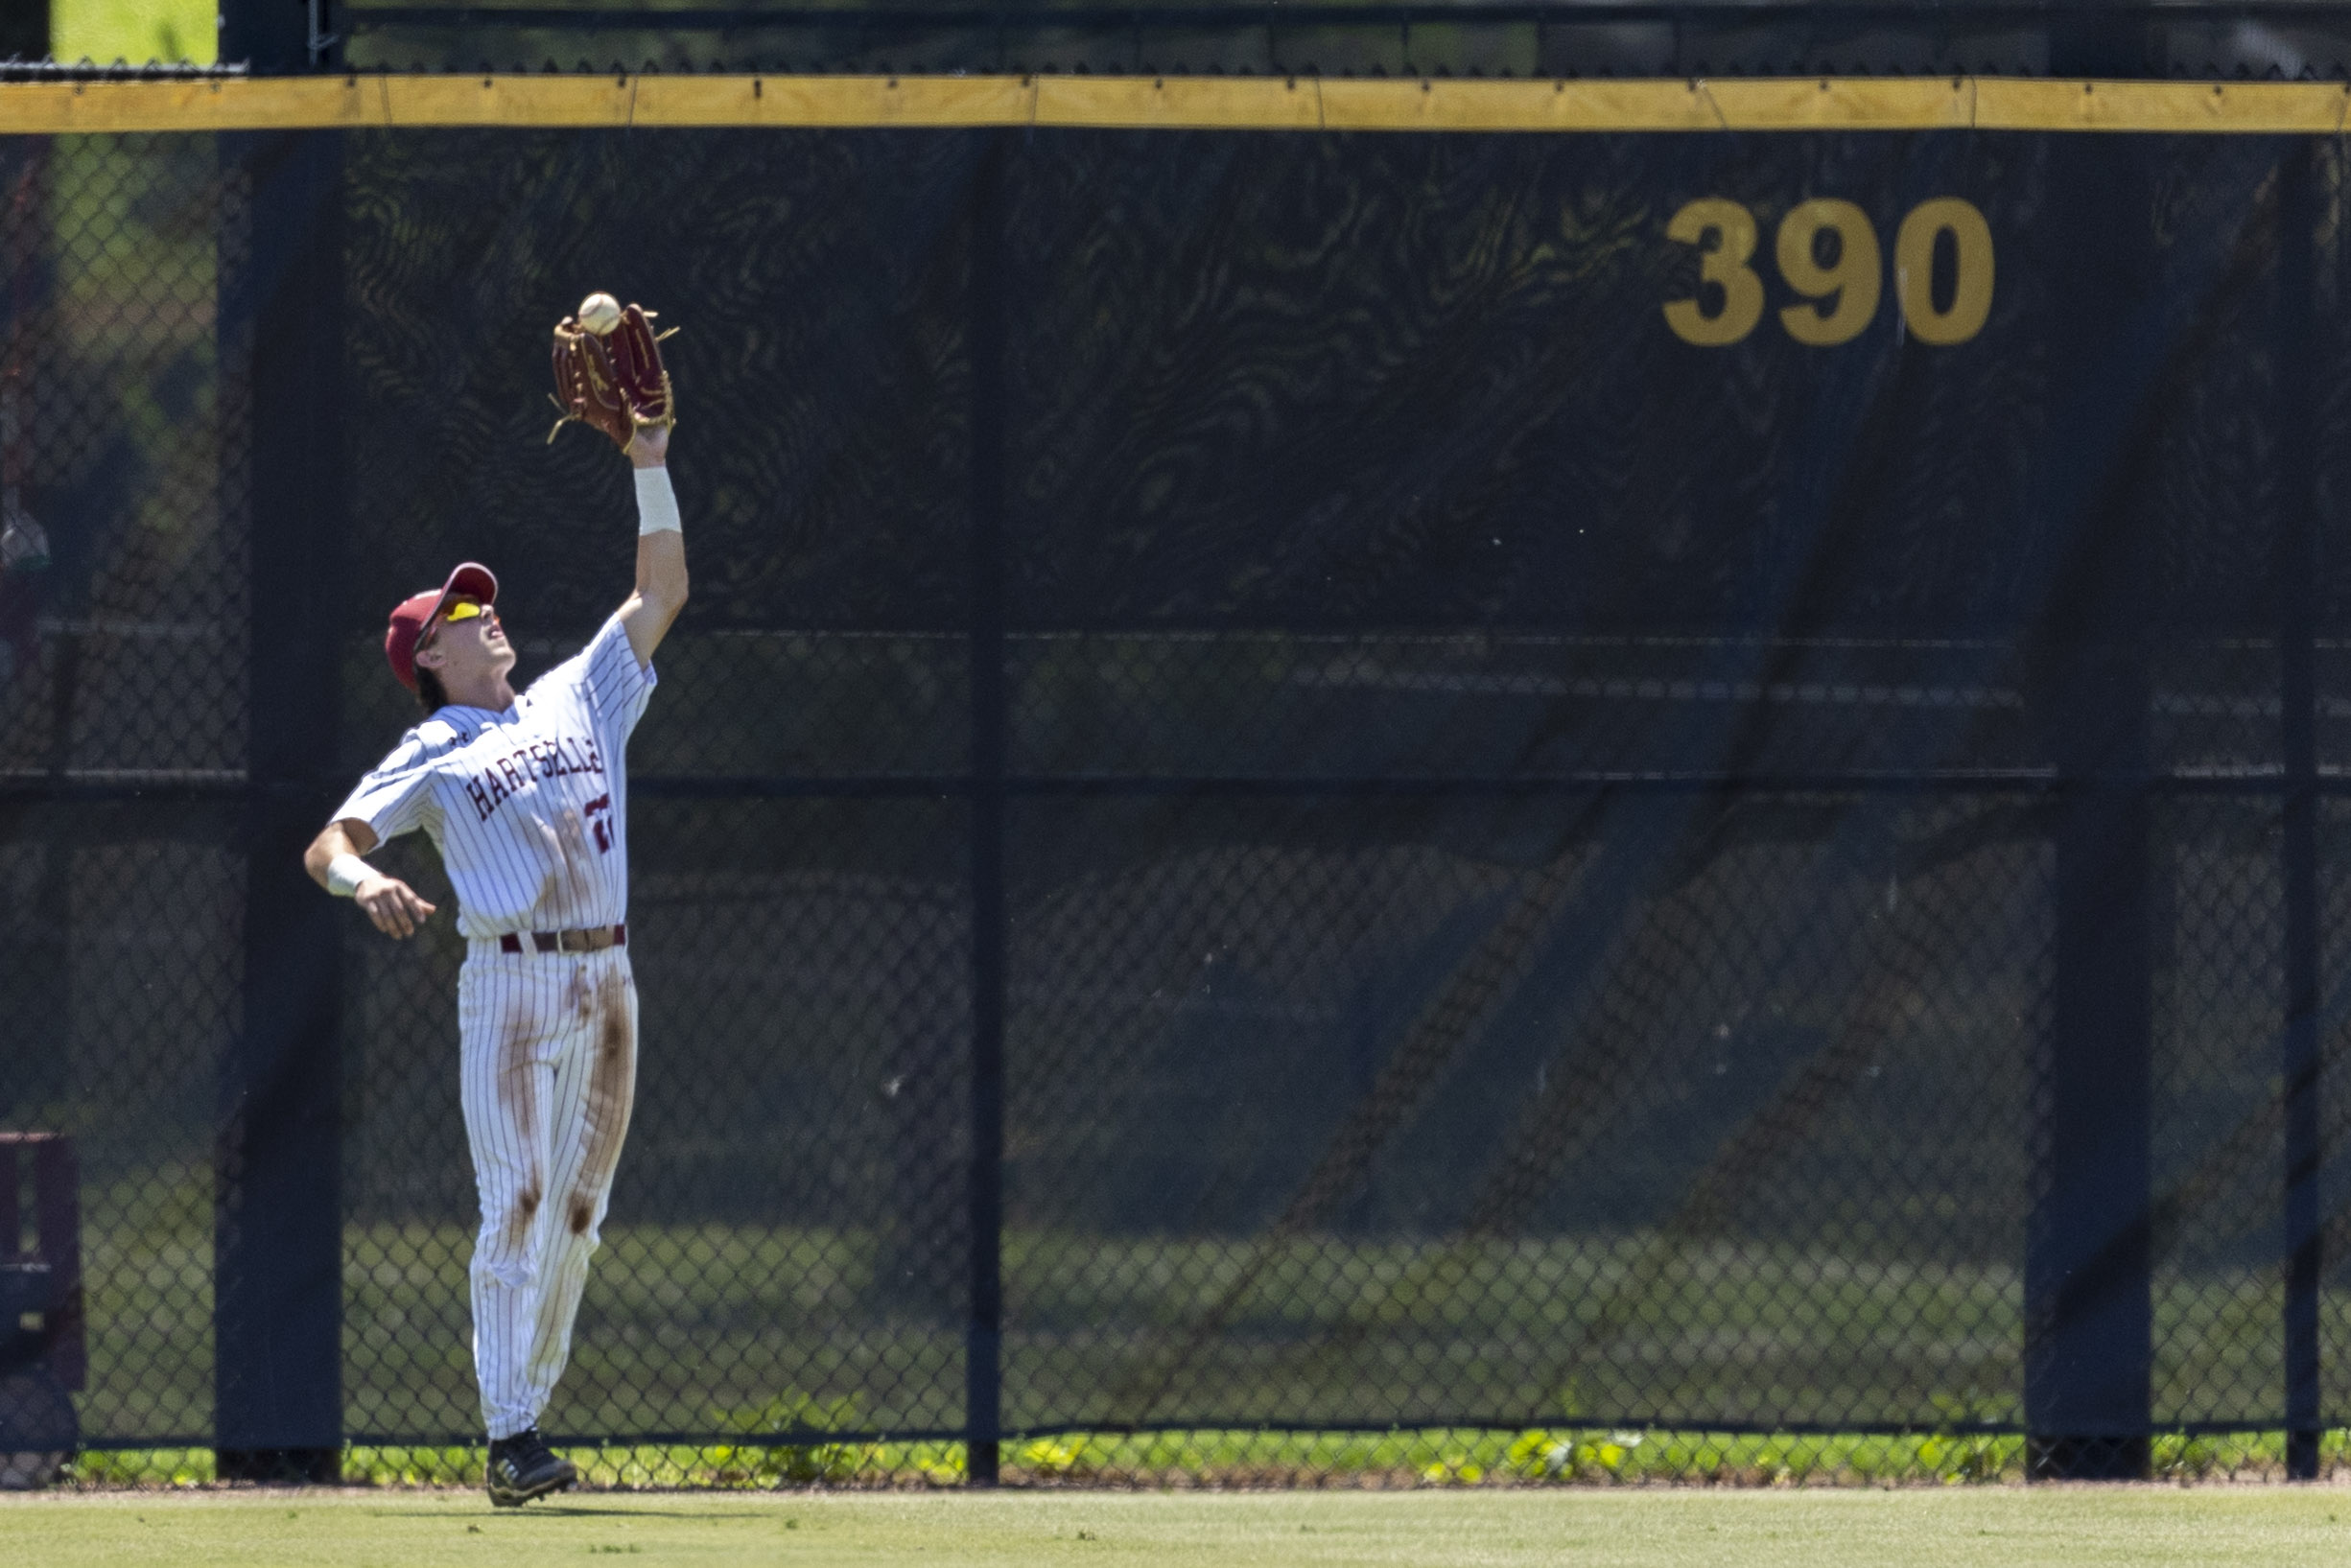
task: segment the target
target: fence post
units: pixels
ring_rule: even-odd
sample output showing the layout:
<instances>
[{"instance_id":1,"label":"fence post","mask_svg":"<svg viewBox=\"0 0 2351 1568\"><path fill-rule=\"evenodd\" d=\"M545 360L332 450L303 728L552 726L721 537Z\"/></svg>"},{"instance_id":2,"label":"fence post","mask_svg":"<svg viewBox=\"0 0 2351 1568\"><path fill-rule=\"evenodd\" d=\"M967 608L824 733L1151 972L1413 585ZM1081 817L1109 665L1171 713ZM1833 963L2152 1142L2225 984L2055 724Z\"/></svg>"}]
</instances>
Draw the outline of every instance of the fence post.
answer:
<instances>
[{"instance_id":1,"label":"fence post","mask_svg":"<svg viewBox=\"0 0 2351 1568\"><path fill-rule=\"evenodd\" d=\"M2282 1044L2285 1290L2283 1318L2287 1472L2292 1480L2315 1480L2319 1472L2320 1386L2319 1285L2323 1261L2318 1182L2322 1152L2317 1019L2320 989L2315 652L2317 505L2315 485L2314 397L2315 270L2317 223L2314 144L2296 139L2281 157L2277 231L2277 460L2281 482L2277 556L2283 763L2286 783L2282 826L2285 1010Z\"/></svg>"},{"instance_id":2,"label":"fence post","mask_svg":"<svg viewBox=\"0 0 2351 1568\"><path fill-rule=\"evenodd\" d=\"M249 182L249 236L240 264L224 246L220 315L223 363L248 350L249 653L244 1024L223 1065L217 1175L215 1312L218 1463L223 1479L337 1480L341 1453L340 921L302 871L299 855L331 808L339 717L341 541L345 520L340 413L342 241L340 132L289 132L223 137L223 175Z\"/></svg>"},{"instance_id":3,"label":"fence post","mask_svg":"<svg viewBox=\"0 0 2351 1568\"><path fill-rule=\"evenodd\" d=\"M220 0L218 11L218 59L223 63L247 63L255 75L294 74L313 68L309 44L313 16L323 14L322 9L297 0Z\"/></svg>"},{"instance_id":4,"label":"fence post","mask_svg":"<svg viewBox=\"0 0 2351 1568\"><path fill-rule=\"evenodd\" d=\"M2152 829L2149 592L2153 546L2133 488L2163 392L2130 358L2141 347L2133 315L2155 289L2142 153L2129 147L2074 137L2051 149L2053 188L2096 193L2057 219L2064 273L2054 280L2053 402L2040 460L2039 502L2048 536L2061 551L2034 636L2045 750L2057 772L2053 1006L2040 1065L2024 1286L2027 1474L2034 1479L2130 1479L2148 1467L2152 1360L2151 1235Z\"/></svg>"},{"instance_id":5,"label":"fence post","mask_svg":"<svg viewBox=\"0 0 2351 1568\"><path fill-rule=\"evenodd\" d=\"M2144 789L2076 778L2061 788L2056 849L2056 996L2041 1088L2041 1139L2026 1269L2028 1472L2034 1479L2135 1479L2147 1471L2152 1349L2150 1215L2151 973L2149 799Z\"/></svg>"},{"instance_id":6,"label":"fence post","mask_svg":"<svg viewBox=\"0 0 2351 1568\"><path fill-rule=\"evenodd\" d=\"M1005 790L1003 388L1002 189L1008 132L983 132L974 184L970 244L971 466L970 591L972 1029L969 1194L969 1320L967 1329L967 1482L992 1487L998 1481L1001 1414L1001 1248L1006 915L1004 878Z\"/></svg>"},{"instance_id":7,"label":"fence post","mask_svg":"<svg viewBox=\"0 0 2351 1568\"><path fill-rule=\"evenodd\" d=\"M0 59L40 60L52 55L52 6L49 0L16 0L13 4L0 8Z\"/></svg>"}]
</instances>

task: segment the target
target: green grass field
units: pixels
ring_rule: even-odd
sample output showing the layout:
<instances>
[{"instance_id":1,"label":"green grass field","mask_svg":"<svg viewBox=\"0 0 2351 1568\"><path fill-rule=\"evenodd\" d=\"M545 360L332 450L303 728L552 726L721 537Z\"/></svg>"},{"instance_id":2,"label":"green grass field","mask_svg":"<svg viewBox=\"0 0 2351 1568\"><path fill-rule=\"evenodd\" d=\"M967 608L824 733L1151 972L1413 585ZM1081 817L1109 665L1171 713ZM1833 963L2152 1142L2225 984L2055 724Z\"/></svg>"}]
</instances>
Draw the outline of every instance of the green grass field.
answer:
<instances>
[{"instance_id":1,"label":"green grass field","mask_svg":"<svg viewBox=\"0 0 2351 1568\"><path fill-rule=\"evenodd\" d=\"M2295 1564L2340 1560L2351 1534L2351 1493L2334 1489L2138 1487L1819 1492L1666 1490L1592 1493L1327 1493L663 1494L594 1495L496 1512L476 1493L449 1491L41 1494L0 1501L0 1530L12 1561L54 1568L92 1564L372 1565L376 1568L623 1558L641 1564L1146 1563L1158 1568L1244 1568L1255 1564L1580 1565L1791 1564L1810 1568L1912 1563L2005 1568L2022 1564Z\"/></svg>"}]
</instances>

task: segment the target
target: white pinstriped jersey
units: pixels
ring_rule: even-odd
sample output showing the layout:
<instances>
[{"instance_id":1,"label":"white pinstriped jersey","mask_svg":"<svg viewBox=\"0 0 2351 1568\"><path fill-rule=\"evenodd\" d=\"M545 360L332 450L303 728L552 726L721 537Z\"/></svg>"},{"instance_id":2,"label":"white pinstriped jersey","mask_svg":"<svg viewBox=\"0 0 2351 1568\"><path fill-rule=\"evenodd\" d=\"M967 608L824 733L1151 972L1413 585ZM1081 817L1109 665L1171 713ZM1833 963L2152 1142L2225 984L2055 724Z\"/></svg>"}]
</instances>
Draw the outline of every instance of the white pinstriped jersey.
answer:
<instances>
[{"instance_id":1,"label":"white pinstriped jersey","mask_svg":"<svg viewBox=\"0 0 2351 1568\"><path fill-rule=\"evenodd\" d=\"M657 681L653 669L639 664L617 614L579 653L542 675L505 714L453 703L416 727L355 789L332 819L364 821L382 840L421 828L438 849L459 903L458 931L468 939L623 923L627 908L625 746Z\"/></svg>"}]
</instances>

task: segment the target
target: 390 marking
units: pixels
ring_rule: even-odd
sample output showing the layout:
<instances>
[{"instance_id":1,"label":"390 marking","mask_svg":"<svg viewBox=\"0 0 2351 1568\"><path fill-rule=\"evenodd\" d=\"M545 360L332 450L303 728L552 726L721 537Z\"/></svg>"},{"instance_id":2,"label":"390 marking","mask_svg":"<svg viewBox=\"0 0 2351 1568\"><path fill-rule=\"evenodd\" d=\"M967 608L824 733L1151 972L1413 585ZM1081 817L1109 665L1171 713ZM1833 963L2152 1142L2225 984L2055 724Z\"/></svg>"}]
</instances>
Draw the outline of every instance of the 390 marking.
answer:
<instances>
[{"instance_id":1,"label":"390 marking","mask_svg":"<svg viewBox=\"0 0 2351 1568\"><path fill-rule=\"evenodd\" d=\"M1775 269L1801 300L1777 312L1783 329L1799 343L1828 347L1853 339L1870 325L1882 299L1884 268L1880 243L1868 216L1856 204L1837 199L1811 199L1796 204L1780 222L1775 241ZM1962 198L1940 198L1920 203L1900 222L1893 247L1893 291L1908 332L1924 342L1945 346L1968 341L1983 328L1992 305L1995 268L1992 235L1981 211ZM1667 222L1666 238L1700 248L1701 294L1663 304L1664 320L1678 337L1697 346L1727 346L1744 340L1757 325L1767 305L1764 282L1752 264L1759 238L1757 221L1745 205L1722 198L1704 198L1685 204ZM1939 306L1936 287L1937 252L1948 240L1947 296ZM1835 235L1834 261L1821 262L1822 234Z\"/></svg>"}]
</instances>

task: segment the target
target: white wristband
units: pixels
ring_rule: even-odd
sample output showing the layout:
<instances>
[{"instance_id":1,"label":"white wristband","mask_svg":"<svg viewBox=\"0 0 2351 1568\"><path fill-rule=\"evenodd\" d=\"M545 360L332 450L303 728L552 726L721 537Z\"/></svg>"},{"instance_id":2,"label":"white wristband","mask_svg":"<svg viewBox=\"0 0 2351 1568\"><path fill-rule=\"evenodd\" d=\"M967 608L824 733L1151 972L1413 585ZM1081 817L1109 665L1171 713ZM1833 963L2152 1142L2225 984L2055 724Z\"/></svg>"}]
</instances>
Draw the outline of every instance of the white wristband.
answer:
<instances>
[{"instance_id":1,"label":"white wristband","mask_svg":"<svg viewBox=\"0 0 2351 1568\"><path fill-rule=\"evenodd\" d=\"M675 495L665 466L633 469L642 536L666 531L683 531Z\"/></svg>"},{"instance_id":2,"label":"white wristband","mask_svg":"<svg viewBox=\"0 0 2351 1568\"><path fill-rule=\"evenodd\" d=\"M346 853L334 857L327 868L326 878L328 890L337 897L351 897L362 882L377 875L374 869L358 855Z\"/></svg>"}]
</instances>

